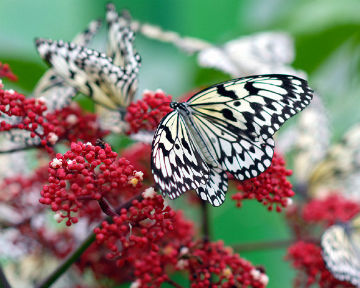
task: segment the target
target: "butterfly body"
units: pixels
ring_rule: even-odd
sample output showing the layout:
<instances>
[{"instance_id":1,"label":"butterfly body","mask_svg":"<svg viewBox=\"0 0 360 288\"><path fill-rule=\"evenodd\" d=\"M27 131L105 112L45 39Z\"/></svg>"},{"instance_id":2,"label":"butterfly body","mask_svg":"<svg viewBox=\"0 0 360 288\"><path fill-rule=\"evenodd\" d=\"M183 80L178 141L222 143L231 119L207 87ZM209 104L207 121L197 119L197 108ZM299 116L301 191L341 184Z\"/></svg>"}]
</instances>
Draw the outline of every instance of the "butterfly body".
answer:
<instances>
[{"instance_id":1,"label":"butterfly body","mask_svg":"<svg viewBox=\"0 0 360 288\"><path fill-rule=\"evenodd\" d=\"M171 108L175 109L186 124L190 132L190 136L197 147L198 150L202 152L202 157L205 162L210 165L214 167L220 167L220 165L217 161L213 156L215 152L212 148L210 143L207 142L205 137L202 134L194 120L193 116L194 110L189 106L187 102L180 103L176 102L172 102L170 105Z\"/></svg>"},{"instance_id":2,"label":"butterfly body","mask_svg":"<svg viewBox=\"0 0 360 288\"><path fill-rule=\"evenodd\" d=\"M272 136L286 120L307 106L312 98L312 91L307 85L306 81L293 75L261 75L242 78L232 80L212 86L192 96L188 101L181 103L171 102L170 107L175 109L163 118L155 133L152 148L152 168L155 180L163 194L168 194L172 200L188 190L195 190L202 199L208 201L214 206L220 206L224 201L228 185L227 170L238 180L244 180L257 176L270 166L273 155L274 143Z\"/></svg>"}]
</instances>

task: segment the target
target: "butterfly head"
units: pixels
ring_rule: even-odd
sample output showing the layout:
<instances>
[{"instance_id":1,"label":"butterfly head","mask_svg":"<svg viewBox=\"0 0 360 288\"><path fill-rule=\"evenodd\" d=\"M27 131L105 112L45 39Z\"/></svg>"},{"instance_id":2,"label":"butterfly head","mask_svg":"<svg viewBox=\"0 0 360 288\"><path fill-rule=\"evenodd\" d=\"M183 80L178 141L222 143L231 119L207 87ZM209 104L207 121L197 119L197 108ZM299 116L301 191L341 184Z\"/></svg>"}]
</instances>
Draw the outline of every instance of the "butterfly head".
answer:
<instances>
[{"instance_id":1,"label":"butterfly head","mask_svg":"<svg viewBox=\"0 0 360 288\"><path fill-rule=\"evenodd\" d=\"M180 103L182 102L171 102L170 105L171 108L178 111L181 114L190 115L190 110L189 112L188 106L186 102Z\"/></svg>"}]
</instances>

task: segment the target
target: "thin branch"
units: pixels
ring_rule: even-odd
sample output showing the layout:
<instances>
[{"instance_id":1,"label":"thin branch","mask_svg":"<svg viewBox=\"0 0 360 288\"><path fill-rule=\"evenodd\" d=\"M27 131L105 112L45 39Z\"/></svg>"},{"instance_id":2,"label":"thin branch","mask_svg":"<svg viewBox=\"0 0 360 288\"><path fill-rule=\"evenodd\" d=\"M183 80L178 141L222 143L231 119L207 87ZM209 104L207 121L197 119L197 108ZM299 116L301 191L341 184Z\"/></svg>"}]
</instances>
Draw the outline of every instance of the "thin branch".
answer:
<instances>
[{"instance_id":1,"label":"thin branch","mask_svg":"<svg viewBox=\"0 0 360 288\"><path fill-rule=\"evenodd\" d=\"M5 275L1 266L0 267L0 287L7 288L11 288L11 287Z\"/></svg>"},{"instance_id":2,"label":"thin branch","mask_svg":"<svg viewBox=\"0 0 360 288\"><path fill-rule=\"evenodd\" d=\"M113 217L118 215L112 208L109 203L108 203L104 197L103 197L99 200L98 201L99 205L103 212L107 215Z\"/></svg>"},{"instance_id":3,"label":"thin branch","mask_svg":"<svg viewBox=\"0 0 360 288\"><path fill-rule=\"evenodd\" d=\"M313 242L317 244L321 242L317 239L310 238L308 239L288 239L271 241L254 243L250 243L238 244L232 245L232 246L236 251L241 252L247 251L262 250L280 249L281 248L287 247L294 243L298 241L306 241Z\"/></svg>"},{"instance_id":4,"label":"thin branch","mask_svg":"<svg viewBox=\"0 0 360 288\"><path fill-rule=\"evenodd\" d=\"M96 238L94 233L91 233L73 253L59 266L45 279L35 287L40 288L45 288L49 287L59 279L67 270L71 265L79 259L79 258L86 250L95 240ZM141 193L134 197L125 203L119 206L115 211L120 213L121 209L127 209L131 206L133 201L136 200L141 201L143 198ZM105 220L110 222L112 218L108 216Z\"/></svg>"}]
</instances>

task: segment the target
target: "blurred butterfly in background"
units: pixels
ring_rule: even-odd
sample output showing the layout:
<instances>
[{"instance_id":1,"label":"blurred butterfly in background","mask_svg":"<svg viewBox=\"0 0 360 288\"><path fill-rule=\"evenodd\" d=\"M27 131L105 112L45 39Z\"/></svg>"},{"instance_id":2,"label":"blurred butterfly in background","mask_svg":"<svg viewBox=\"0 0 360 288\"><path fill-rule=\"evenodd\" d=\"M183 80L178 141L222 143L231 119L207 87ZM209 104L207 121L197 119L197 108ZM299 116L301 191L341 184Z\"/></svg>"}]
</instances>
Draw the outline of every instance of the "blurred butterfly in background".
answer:
<instances>
[{"instance_id":1,"label":"blurred butterfly in background","mask_svg":"<svg viewBox=\"0 0 360 288\"><path fill-rule=\"evenodd\" d=\"M206 89L192 96L188 101L181 103L172 102L169 106L175 109L164 117L156 130L152 145L152 170L155 181L164 195L168 194L171 199L176 198L188 190L195 190L202 200L206 200L214 206L220 206L224 201L228 185L227 170L238 180L243 180L255 177L266 170L270 166L274 151L274 141L272 137L285 121L306 107L312 98L313 92L308 86L306 81L295 76L275 74L245 77L221 83Z\"/></svg>"},{"instance_id":2,"label":"blurred butterfly in background","mask_svg":"<svg viewBox=\"0 0 360 288\"><path fill-rule=\"evenodd\" d=\"M257 74L261 74L278 73L294 75L302 78L306 78L306 74L302 71L293 69L290 65L294 60L295 56L295 52L293 40L289 34L282 32L263 32L237 38L229 41L222 45L214 45L204 40L192 37L185 37L180 35L176 32L163 30L161 27L131 19L129 11L124 10L120 17L127 20L133 31L138 32L149 38L172 44L188 54L197 54L197 59L199 66L216 69L234 77L247 76Z\"/></svg>"},{"instance_id":3,"label":"blurred butterfly in background","mask_svg":"<svg viewBox=\"0 0 360 288\"><path fill-rule=\"evenodd\" d=\"M110 109L116 109L119 107L125 107L132 101L137 85L137 75L139 71L140 61L140 56L133 49L134 33L126 26L122 26L118 21L117 14L113 5L109 4L107 7L107 19L109 27L109 39L108 52L111 57L92 49L73 43L68 43L61 41L56 41L41 39L36 40L37 49L41 57L51 65L58 75L64 79L66 83L86 95L90 97L96 102Z\"/></svg>"},{"instance_id":4,"label":"blurred butterfly in background","mask_svg":"<svg viewBox=\"0 0 360 288\"><path fill-rule=\"evenodd\" d=\"M355 287L360 287L360 215L358 215L351 220L345 223L340 223L332 226L327 229L322 236L321 240L321 244L323 252L323 257L327 267L336 279L352 283Z\"/></svg>"},{"instance_id":5,"label":"blurred butterfly in background","mask_svg":"<svg viewBox=\"0 0 360 288\"><path fill-rule=\"evenodd\" d=\"M330 147L326 154L324 156L312 169L308 179L308 191L312 197L324 197L333 191L340 192L343 196L356 201L360 201L360 190L359 186L360 176L360 124L356 124L350 128L341 140L336 144Z\"/></svg>"},{"instance_id":6,"label":"blurred butterfly in background","mask_svg":"<svg viewBox=\"0 0 360 288\"><path fill-rule=\"evenodd\" d=\"M198 62L200 66L216 69L235 77L259 74L277 73L295 75L306 79L306 73L296 70L290 66L295 57L293 40L288 34L279 32L263 32L241 37L230 41L221 46L212 46L198 52Z\"/></svg>"},{"instance_id":7,"label":"blurred butterfly in background","mask_svg":"<svg viewBox=\"0 0 360 288\"><path fill-rule=\"evenodd\" d=\"M95 50L87 48L72 42L68 43L61 41L56 41L41 39L36 40L37 49L41 57L50 64L56 73L70 86L74 88L78 91L90 97L98 104L107 109L97 108L100 114L106 118L102 119L104 123L111 118L121 120L126 108L133 99L138 86L138 74L141 63L140 55L135 51L133 45L135 35L131 30L126 21L119 17L113 4L108 4L106 18L108 25L108 39L107 54L101 53ZM112 114L110 110L115 110Z\"/></svg>"}]
</instances>

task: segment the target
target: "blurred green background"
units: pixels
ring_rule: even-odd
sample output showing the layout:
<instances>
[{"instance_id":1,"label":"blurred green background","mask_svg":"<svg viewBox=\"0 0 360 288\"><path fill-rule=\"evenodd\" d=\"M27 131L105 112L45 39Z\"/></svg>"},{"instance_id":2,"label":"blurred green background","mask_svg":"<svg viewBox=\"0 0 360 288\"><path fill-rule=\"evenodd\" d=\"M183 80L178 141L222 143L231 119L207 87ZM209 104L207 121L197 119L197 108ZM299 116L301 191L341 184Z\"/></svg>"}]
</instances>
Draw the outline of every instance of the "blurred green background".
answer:
<instances>
[{"instance_id":1,"label":"blurred green background","mask_svg":"<svg viewBox=\"0 0 360 288\"><path fill-rule=\"evenodd\" d=\"M250 1L234 0L219 1L215 0L122 0L114 2L118 10L128 9L135 19L158 25L165 29L176 31L182 35L201 38L216 44L220 44L237 37L260 31L286 31L294 37L296 48L295 68L304 70L308 73L311 86L319 93L324 100L332 126L333 140L338 139L351 124L359 121L360 87L359 75L360 67L360 0L293 0L254 0ZM38 56L34 46L34 37L70 40L92 20L96 18L103 18L107 1L71 0L52 1L44 0L0 0L0 61L10 64L15 74L19 76L18 83L5 83L8 88L14 88L29 94L39 78L47 67ZM159 88L177 97L201 85L210 85L229 77L209 69L198 68L195 57L187 56L171 45L157 42L137 35L136 46L142 57L143 63L140 75L140 91L146 88L152 90ZM233 201L227 201L222 207L211 210L213 239L222 239L229 245L237 243L269 241L279 239L288 239L290 235L282 215L275 212L270 213L255 201L246 201L241 209L235 209ZM286 249L279 249L248 252L240 254L257 265L264 265L270 278L269 288L290 287L294 274L288 263L283 261ZM105 29L92 46L104 47ZM200 222L196 214L190 213L195 222Z\"/></svg>"}]
</instances>

